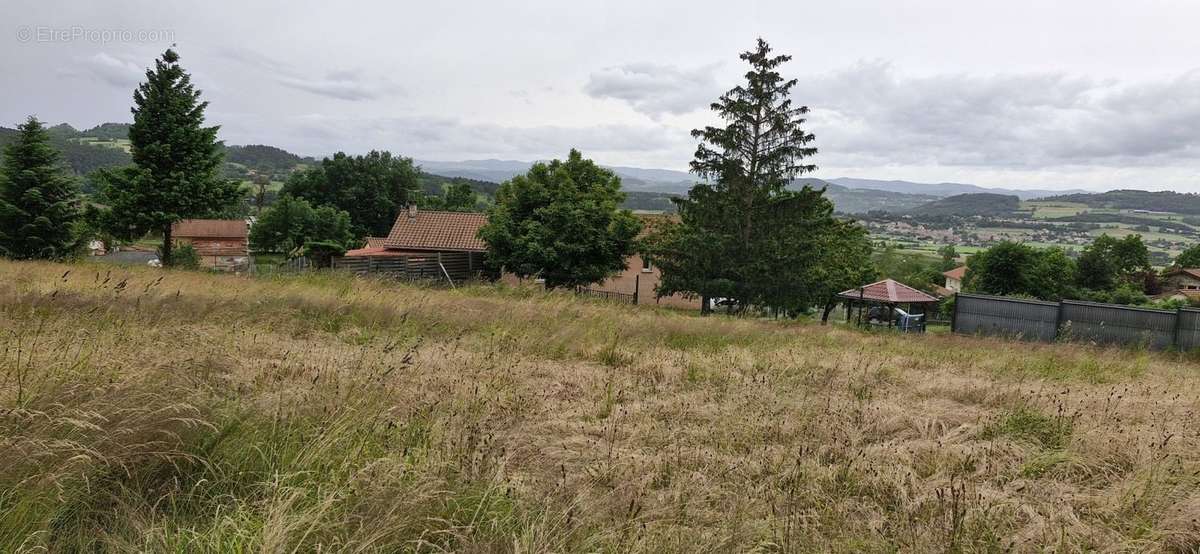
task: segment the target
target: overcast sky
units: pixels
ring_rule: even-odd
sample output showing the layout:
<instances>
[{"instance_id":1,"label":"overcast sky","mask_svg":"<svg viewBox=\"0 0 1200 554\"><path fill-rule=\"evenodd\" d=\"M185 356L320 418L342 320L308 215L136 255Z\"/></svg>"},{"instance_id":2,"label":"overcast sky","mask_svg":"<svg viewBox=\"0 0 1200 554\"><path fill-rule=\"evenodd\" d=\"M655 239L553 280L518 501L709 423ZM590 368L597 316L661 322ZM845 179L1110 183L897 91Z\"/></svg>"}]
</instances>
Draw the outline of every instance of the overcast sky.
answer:
<instances>
[{"instance_id":1,"label":"overcast sky","mask_svg":"<svg viewBox=\"0 0 1200 554\"><path fill-rule=\"evenodd\" d=\"M208 116L229 144L264 143L311 155L384 149L420 159L451 160L490 158L529 160L561 157L573 146L603 164L685 169L696 146L687 131L712 121L707 105L738 82L745 69L736 56L761 36L794 59L781 71L800 80L794 100L813 109L808 126L818 139L817 176L966 182L1020 188L1146 188L1200 192L1200 1L854 1L637 1L273 2L209 0L202 2L73 2L0 0L0 75L0 124L11 126L30 115L83 128L107 121L130 121L131 92L155 57L173 42L210 105Z\"/></svg>"}]
</instances>

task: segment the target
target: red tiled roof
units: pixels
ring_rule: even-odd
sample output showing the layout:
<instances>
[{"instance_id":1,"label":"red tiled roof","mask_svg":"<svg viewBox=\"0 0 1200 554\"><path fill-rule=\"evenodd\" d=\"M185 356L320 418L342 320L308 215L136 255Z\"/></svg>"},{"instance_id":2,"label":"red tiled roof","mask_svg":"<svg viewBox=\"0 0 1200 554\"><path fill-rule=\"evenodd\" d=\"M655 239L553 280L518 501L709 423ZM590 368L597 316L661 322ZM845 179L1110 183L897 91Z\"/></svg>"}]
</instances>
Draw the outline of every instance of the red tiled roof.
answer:
<instances>
[{"instance_id":1,"label":"red tiled roof","mask_svg":"<svg viewBox=\"0 0 1200 554\"><path fill-rule=\"evenodd\" d=\"M477 237L478 230L488 222L485 214L477 213L433 211L417 211L413 216L406 210L398 216L384 244L385 248L443 251L472 251L481 252L486 250L485 243Z\"/></svg>"},{"instance_id":2,"label":"red tiled roof","mask_svg":"<svg viewBox=\"0 0 1200 554\"><path fill-rule=\"evenodd\" d=\"M240 238L248 236L248 226L245 220L187 219L172 224L172 236L180 238L194 238L198 237L215 238Z\"/></svg>"},{"instance_id":3,"label":"red tiled roof","mask_svg":"<svg viewBox=\"0 0 1200 554\"><path fill-rule=\"evenodd\" d=\"M395 255L384 247L373 247L369 246L363 248L345 251L344 257L378 256Z\"/></svg>"},{"instance_id":4,"label":"red tiled roof","mask_svg":"<svg viewBox=\"0 0 1200 554\"><path fill-rule=\"evenodd\" d=\"M1200 279L1200 268L1181 268L1178 267L1171 269L1164 274L1167 276L1178 274L1184 274L1197 279Z\"/></svg>"},{"instance_id":5,"label":"red tiled roof","mask_svg":"<svg viewBox=\"0 0 1200 554\"><path fill-rule=\"evenodd\" d=\"M871 301L893 303L919 303L938 302L937 298L891 279L886 279L857 288L853 288L839 293L838 297L853 299L862 299Z\"/></svg>"},{"instance_id":6,"label":"red tiled roof","mask_svg":"<svg viewBox=\"0 0 1200 554\"><path fill-rule=\"evenodd\" d=\"M385 246L385 242L387 239L387 237L366 237L366 244L363 248L381 248Z\"/></svg>"},{"instance_id":7,"label":"red tiled roof","mask_svg":"<svg viewBox=\"0 0 1200 554\"><path fill-rule=\"evenodd\" d=\"M960 266L948 271L944 272L943 271L943 275L948 278L960 280L964 279L967 268L964 264L964 266Z\"/></svg>"}]
</instances>

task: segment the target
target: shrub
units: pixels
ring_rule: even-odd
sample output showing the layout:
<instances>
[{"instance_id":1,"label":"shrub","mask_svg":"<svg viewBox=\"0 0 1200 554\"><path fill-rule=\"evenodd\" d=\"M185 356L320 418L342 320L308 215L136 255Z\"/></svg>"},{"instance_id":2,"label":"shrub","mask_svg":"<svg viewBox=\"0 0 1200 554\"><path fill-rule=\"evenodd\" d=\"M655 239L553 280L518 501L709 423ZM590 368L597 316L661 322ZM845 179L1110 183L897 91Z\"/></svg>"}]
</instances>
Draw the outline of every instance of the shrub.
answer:
<instances>
[{"instance_id":1,"label":"shrub","mask_svg":"<svg viewBox=\"0 0 1200 554\"><path fill-rule=\"evenodd\" d=\"M199 269L201 264L200 256L192 244L179 244L172 249L170 266L175 268L193 270ZM159 253L161 259L161 249Z\"/></svg>"}]
</instances>

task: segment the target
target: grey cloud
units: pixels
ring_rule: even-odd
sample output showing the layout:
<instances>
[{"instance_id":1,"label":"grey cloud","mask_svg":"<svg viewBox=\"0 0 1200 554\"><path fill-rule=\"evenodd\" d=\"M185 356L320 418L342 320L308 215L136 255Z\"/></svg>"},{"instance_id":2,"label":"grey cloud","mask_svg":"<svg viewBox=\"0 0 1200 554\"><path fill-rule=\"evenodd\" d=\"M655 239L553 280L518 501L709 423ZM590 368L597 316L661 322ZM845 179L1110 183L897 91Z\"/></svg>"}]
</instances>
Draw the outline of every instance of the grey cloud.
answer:
<instances>
[{"instance_id":1,"label":"grey cloud","mask_svg":"<svg viewBox=\"0 0 1200 554\"><path fill-rule=\"evenodd\" d=\"M583 92L594 98L610 98L627 102L635 110L656 119L665 114L682 114L701 109L710 104L720 91L714 75L717 65L707 65L689 69L646 63L635 63L614 67L610 67L591 74Z\"/></svg>"},{"instance_id":2,"label":"grey cloud","mask_svg":"<svg viewBox=\"0 0 1200 554\"><path fill-rule=\"evenodd\" d=\"M1200 76L1193 72L1171 79L1131 83L1081 78L1063 74L1014 74L981 76L957 74L914 77L901 75L885 62L864 62L846 70L801 80L795 98L813 108L810 127L816 133L823 155L839 165L912 164L1038 168L1074 165L1102 165L1106 166L1167 164L1200 158Z\"/></svg>"},{"instance_id":3,"label":"grey cloud","mask_svg":"<svg viewBox=\"0 0 1200 554\"><path fill-rule=\"evenodd\" d=\"M229 58L265 72L281 85L298 90L330 98L351 101L373 100L383 97L402 93L402 88L386 78L377 78L355 69L336 69L326 72L324 77L316 77L297 70L287 64L255 52L244 50L228 50L223 54Z\"/></svg>"},{"instance_id":4,"label":"grey cloud","mask_svg":"<svg viewBox=\"0 0 1200 554\"><path fill-rule=\"evenodd\" d=\"M121 89L130 89L135 88L144 76L145 69L133 62L104 52L99 52L90 56L78 59L59 74L68 76L93 79Z\"/></svg>"},{"instance_id":5,"label":"grey cloud","mask_svg":"<svg viewBox=\"0 0 1200 554\"><path fill-rule=\"evenodd\" d=\"M296 147L308 153L325 153L340 149L358 152L370 149L386 149L412 156L433 159L455 159L479 157L499 157L523 159L539 159L564 156L573 147L585 152L633 152L640 153L671 150L687 139L687 134L660 126L603 125L579 127L554 126L516 127L488 124L470 124L454 118L432 117L352 118L311 114L293 120L290 136L305 143Z\"/></svg>"}]
</instances>

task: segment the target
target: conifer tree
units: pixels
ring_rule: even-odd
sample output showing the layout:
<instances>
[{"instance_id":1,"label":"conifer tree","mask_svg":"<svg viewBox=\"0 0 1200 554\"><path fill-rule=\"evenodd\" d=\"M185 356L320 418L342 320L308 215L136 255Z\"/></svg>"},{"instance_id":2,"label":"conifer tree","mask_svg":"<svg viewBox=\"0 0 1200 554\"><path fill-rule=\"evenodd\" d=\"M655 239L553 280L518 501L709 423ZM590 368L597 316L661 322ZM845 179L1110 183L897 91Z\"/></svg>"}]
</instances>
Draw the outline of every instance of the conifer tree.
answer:
<instances>
[{"instance_id":1,"label":"conifer tree","mask_svg":"<svg viewBox=\"0 0 1200 554\"><path fill-rule=\"evenodd\" d=\"M0 169L0 255L21 259L57 259L67 257L76 252L79 245L76 226L80 216L78 184L62 164L59 152L50 145L50 138L44 126L34 116L18 127L19 137L4 149L3 165Z\"/></svg>"},{"instance_id":2,"label":"conifer tree","mask_svg":"<svg viewBox=\"0 0 1200 554\"><path fill-rule=\"evenodd\" d=\"M172 244L171 225L181 219L213 217L237 204L243 194L237 182L220 178L218 171L223 161L223 150L216 138L218 126L204 127L204 113L209 103L198 100L201 92L195 88L188 73L179 65L179 55L169 48L156 62L154 69L146 71L146 80L134 91L133 123L128 131L134 166L101 172L102 199L110 208L105 221L113 235L132 239L151 231L160 231L163 240L160 255L164 265L170 264Z\"/></svg>"},{"instance_id":3,"label":"conifer tree","mask_svg":"<svg viewBox=\"0 0 1200 554\"><path fill-rule=\"evenodd\" d=\"M751 305L767 305L798 310L823 303L839 287L852 287L870 273L867 238L859 227L834 218L832 205L822 192L806 186L797 191L786 188L798 176L816 168L804 162L818 151L810 145L815 137L803 128L808 107L794 105L789 96L797 81L784 79L777 70L790 56L772 56L770 46L760 38L755 49L739 56L750 65L745 82L724 94L710 107L724 124L692 131L700 142L691 166L693 172L708 181L694 186L686 199L677 199L680 223L666 226L647 242L647 253L655 259L663 274L658 294L684 293L708 298L723 297L742 310Z\"/></svg>"}]
</instances>

